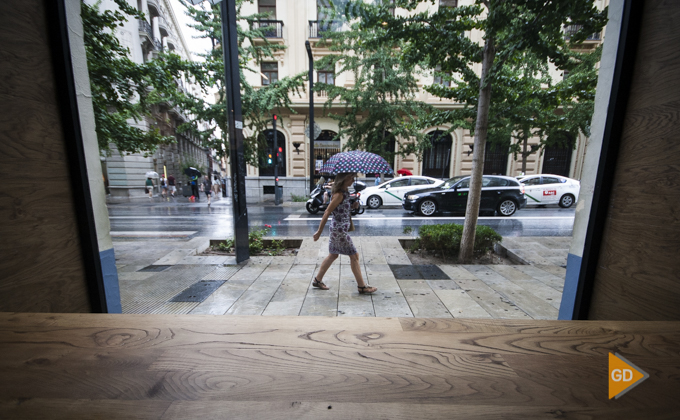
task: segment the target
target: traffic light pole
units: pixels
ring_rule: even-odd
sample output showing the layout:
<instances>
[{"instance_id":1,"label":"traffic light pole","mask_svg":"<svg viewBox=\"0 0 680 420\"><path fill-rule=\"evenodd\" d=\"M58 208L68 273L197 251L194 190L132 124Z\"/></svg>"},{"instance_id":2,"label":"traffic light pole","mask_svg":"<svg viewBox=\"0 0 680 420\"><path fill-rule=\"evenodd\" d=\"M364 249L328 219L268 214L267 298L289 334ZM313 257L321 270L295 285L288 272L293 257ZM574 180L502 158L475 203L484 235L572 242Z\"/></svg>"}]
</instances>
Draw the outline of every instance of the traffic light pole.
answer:
<instances>
[{"instance_id":1,"label":"traffic light pole","mask_svg":"<svg viewBox=\"0 0 680 420\"><path fill-rule=\"evenodd\" d=\"M277 120L277 115L273 115L273 143L275 155L274 162L275 191L275 205L280 205L280 198L278 182L279 178L278 177L278 167L280 158L277 137L277 126L276 128Z\"/></svg>"},{"instance_id":2,"label":"traffic light pole","mask_svg":"<svg viewBox=\"0 0 680 420\"><path fill-rule=\"evenodd\" d=\"M225 87L227 99L227 109L229 144L232 184L232 197L235 251L237 264L249 258L249 244L248 217L246 205L246 189L245 185L246 167L244 152L240 83L237 37L236 10L235 0L222 0L220 6L223 36L222 45L225 74Z\"/></svg>"},{"instance_id":3,"label":"traffic light pole","mask_svg":"<svg viewBox=\"0 0 680 420\"><path fill-rule=\"evenodd\" d=\"M310 162L309 166L310 170L310 194L314 189L315 184L314 179L315 170L314 147L314 108L313 85L313 58L309 41L305 41L305 44L309 59L309 116L310 120L309 125L309 136Z\"/></svg>"}]
</instances>

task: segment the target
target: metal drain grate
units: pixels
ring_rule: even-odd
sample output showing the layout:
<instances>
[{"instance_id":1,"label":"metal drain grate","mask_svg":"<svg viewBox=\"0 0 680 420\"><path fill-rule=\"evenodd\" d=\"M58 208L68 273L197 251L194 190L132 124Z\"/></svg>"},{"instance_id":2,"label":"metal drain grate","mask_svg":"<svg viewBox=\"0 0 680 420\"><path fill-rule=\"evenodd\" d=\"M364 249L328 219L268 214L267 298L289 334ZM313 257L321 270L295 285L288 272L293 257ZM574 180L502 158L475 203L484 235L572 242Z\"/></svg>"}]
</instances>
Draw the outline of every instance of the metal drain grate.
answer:
<instances>
[{"instance_id":1,"label":"metal drain grate","mask_svg":"<svg viewBox=\"0 0 680 420\"><path fill-rule=\"evenodd\" d=\"M420 274L417 270L414 265L394 265L390 264L389 266L396 279L403 279L408 280L417 279L421 279Z\"/></svg>"},{"instance_id":2,"label":"metal drain grate","mask_svg":"<svg viewBox=\"0 0 680 420\"><path fill-rule=\"evenodd\" d=\"M143 268L139 270L136 271L140 272L160 272L165 270L170 267L172 266L170 265L150 265L148 266Z\"/></svg>"},{"instance_id":3,"label":"metal drain grate","mask_svg":"<svg viewBox=\"0 0 680 420\"><path fill-rule=\"evenodd\" d=\"M396 279L401 280L446 280L450 280L450 277L446 274L436 265L396 265L390 264L389 266Z\"/></svg>"},{"instance_id":4,"label":"metal drain grate","mask_svg":"<svg viewBox=\"0 0 680 420\"><path fill-rule=\"evenodd\" d=\"M438 266L434 265L415 265L416 268L420 273L422 275L421 279L432 280L450 280L450 277L441 270Z\"/></svg>"},{"instance_id":5,"label":"metal drain grate","mask_svg":"<svg viewBox=\"0 0 680 420\"><path fill-rule=\"evenodd\" d=\"M192 285L168 301L171 302L202 302L226 281L216 280L203 280Z\"/></svg>"}]
</instances>

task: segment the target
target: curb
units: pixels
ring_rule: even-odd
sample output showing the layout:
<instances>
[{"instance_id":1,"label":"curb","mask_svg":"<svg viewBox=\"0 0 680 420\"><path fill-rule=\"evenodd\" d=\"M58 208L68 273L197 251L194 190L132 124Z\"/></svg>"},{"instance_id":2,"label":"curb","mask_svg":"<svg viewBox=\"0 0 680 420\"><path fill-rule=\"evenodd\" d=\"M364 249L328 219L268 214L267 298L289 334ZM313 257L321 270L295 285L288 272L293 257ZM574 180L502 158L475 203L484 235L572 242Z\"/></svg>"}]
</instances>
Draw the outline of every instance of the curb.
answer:
<instances>
[{"instance_id":1,"label":"curb","mask_svg":"<svg viewBox=\"0 0 680 420\"><path fill-rule=\"evenodd\" d=\"M495 246L494 252L518 264L523 265L532 265L531 263L512 251L503 246L502 243L497 243Z\"/></svg>"}]
</instances>

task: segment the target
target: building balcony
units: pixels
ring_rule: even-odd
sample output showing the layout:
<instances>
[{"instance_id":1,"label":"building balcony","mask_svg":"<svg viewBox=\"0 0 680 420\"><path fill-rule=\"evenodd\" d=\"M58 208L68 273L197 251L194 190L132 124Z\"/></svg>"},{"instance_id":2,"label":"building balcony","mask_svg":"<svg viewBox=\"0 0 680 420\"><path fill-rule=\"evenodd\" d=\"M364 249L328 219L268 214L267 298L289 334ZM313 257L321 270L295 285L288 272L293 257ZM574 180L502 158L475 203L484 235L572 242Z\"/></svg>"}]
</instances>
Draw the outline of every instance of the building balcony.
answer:
<instances>
[{"instance_id":1,"label":"building balcony","mask_svg":"<svg viewBox=\"0 0 680 420\"><path fill-rule=\"evenodd\" d=\"M342 23L338 21L319 21L315 20L313 21L309 20L309 36L310 40L315 39L319 39L323 37L326 33L331 32L339 32L342 27Z\"/></svg>"},{"instance_id":2,"label":"building balcony","mask_svg":"<svg viewBox=\"0 0 680 420\"><path fill-rule=\"evenodd\" d=\"M284 25L283 21L277 20L260 20L252 22L251 27L254 30L259 29L263 34L263 38L283 38L283 27Z\"/></svg>"},{"instance_id":3,"label":"building balcony","mask_svg":"<svg viewBox=\"0 0 680 420\"><path fill-rule=\"evenodd\" d=\"M582 25L569 25L564 28L565 34L565 39L569 40L574 35L582 29ZM588 36L584 42L597 42L601 41L601 33L593 33Z\"/></svg>"},{"instance_id":4,"label":"building balcony","mask_svg":"<svg viewBox=\"0 0 680 420\"><path fill-rule=\"evenodd\" d=\"M139 19L138 18L139 28L139 32L140 36L145 37L147 38L149 42L153 42L154 39L152 27L151 27L150 23L145 20Z\"/></svg>"},{"instance_id":5,"label":"building balcony","mask_svg":"<svg viewBox=\"0 0 680 420\"><path fill-rule=\"evenodd\" d=\"M159 6L159 0L147 0L147 4L151 17L159 16L161 14L161 10Z\"/></svg>"},{"instance_id":6,"label":"building balcony","mask_svg":"<svg viewBox=\"0 0 680 420\"><path fill-rule=\"evenodd\" d=\"M157 21L158 25L159 32L161 36L161 37L165 37L169 36L169 27L167 22L165 18L159 16Z\"/></svg>"}]
</instances>

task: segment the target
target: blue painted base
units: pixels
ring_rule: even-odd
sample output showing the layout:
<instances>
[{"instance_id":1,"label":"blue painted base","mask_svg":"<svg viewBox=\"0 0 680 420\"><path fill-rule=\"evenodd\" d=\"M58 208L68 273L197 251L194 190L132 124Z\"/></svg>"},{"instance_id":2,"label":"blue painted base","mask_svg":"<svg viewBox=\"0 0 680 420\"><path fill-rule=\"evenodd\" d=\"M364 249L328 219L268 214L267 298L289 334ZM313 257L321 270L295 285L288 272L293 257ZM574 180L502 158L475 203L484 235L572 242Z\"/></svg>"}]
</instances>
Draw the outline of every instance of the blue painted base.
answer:
<instances>
[{"instance_id":1,"label":"blue painted base","mask_svg":"<svg viewBox=\"0 0 680 420\"><path fill-rule=\"evenodd\" d=\"M575 302L578 286L579 277L582 261L582 257L574 255L570 253L567 258L567 264L565 280L561 303L558 318L560 320L573 320Z\"/></svg>"},{"instance_id":2,"label":"blue painted base","mask_svg":"<svg viewBox=\"0 0 680 420\"><path fill-rule=\"evenodd\" d=\"M114 248L99 252L100 256L103 278L106 300L108 309L108 313L122 313L121 299L116 265L115 262Z\"/></svg>"}]
</instances>

